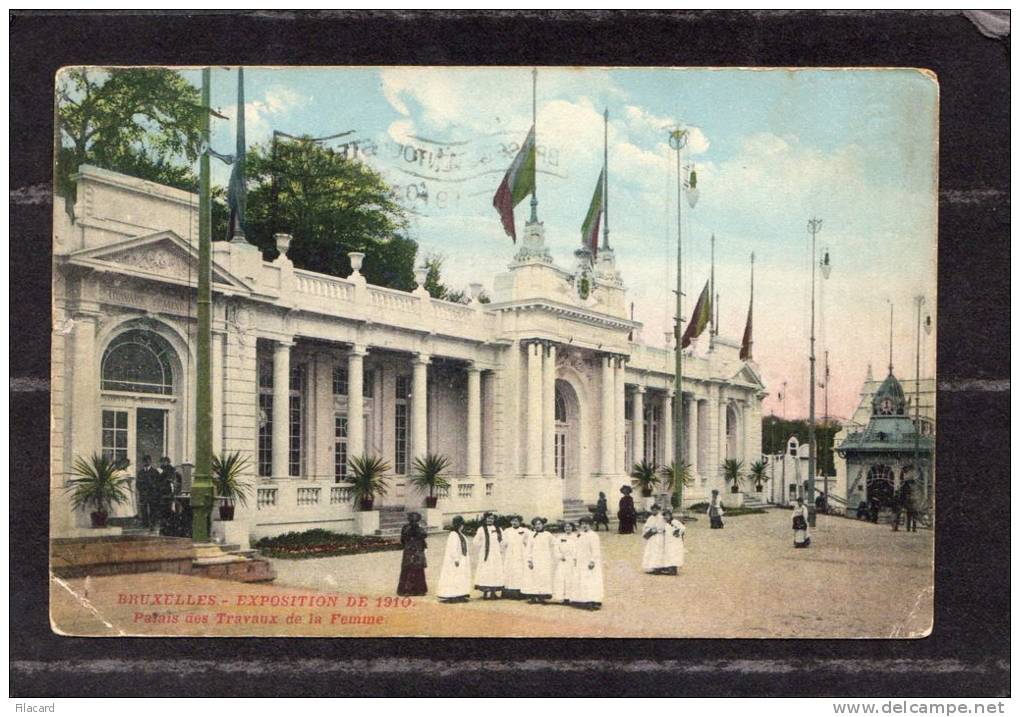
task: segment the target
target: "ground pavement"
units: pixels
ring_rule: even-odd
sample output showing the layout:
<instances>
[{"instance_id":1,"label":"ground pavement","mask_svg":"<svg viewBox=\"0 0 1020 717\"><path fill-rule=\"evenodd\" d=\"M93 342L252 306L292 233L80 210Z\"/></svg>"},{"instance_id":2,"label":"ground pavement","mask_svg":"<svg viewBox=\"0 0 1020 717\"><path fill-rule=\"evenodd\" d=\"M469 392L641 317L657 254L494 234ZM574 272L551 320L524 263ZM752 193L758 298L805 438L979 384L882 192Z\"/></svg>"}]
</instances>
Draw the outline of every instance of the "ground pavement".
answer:
<instances>
[{"instance_id":1,"label":"ground pavement","mask_svg":"<svg viewBox=\"0 0 1020 717\"><path fill-rule=\"evenodd\" d=\"M153 573L51 582L51 620L62 633L96 635L159 635L462 636L859 637L922 637L931 628L933 533L892 532L889 526L820 515L809 550L793 549L790 511L772 510L764 514L727 517L724 530L710 530L704 517L687 525L687 561L677 577L644 575L639 568L643 543L640 537L601 533L607 596L602 611L587 612L560 605L534 606L515 601L480 601L450 605L438 603L433 594L403 602L393 598L401 561L399 551L306 560L273 560L279 578L272 585L248 585L184 576ZM436 584L446 535L430 536L427 578L431 590Z\"/></svg>"}]
</instances>

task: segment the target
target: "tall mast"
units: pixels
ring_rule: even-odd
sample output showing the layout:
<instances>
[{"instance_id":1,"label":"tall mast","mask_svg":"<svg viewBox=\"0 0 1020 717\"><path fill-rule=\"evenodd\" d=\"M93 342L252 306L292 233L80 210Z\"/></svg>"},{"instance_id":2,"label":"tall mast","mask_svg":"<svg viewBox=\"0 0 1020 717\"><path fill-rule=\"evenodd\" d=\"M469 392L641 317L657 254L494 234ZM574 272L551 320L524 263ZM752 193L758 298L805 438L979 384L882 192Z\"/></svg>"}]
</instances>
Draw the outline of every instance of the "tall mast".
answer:
<instances>
[{"instance_id":1,"label":"tall mast","mask_svg":"<svg viewBox=\"0 0 1020 717\"><path fill-rule=\"evenodd\" d=\"M537 68L533 68L532 74L533 80L533 129L535 133L535 161L537 165L537 148ZM537 166L534 168L535 176L535 180L532 185L531 210L530 223L537 223L537 207L538 203L537 196Z\"/></svg>"},{"instance_id":2,"label":"tall mast","mask_svg":"<svg viewBox=\"0 0 1020 717\"><path fill-rule=\"evenodd\" d=\"M192 520L192 541L205 542L209 540L213 490L211 473L212 455L211 353L211 237L210 162L208 151L203 151L200 157L198 285L197 289L196 400L196 440L195 471L191 494ZM201 103L202 110L200 127L203 147L208 148L210 137L210 68L202 69Z\"/></svg>"},{"instance_id":3,"label":"tall mast","mask_svg":"<svg viewBox=\"0 0 1020 717\"><path fill-rule=\"evenodd\" d=\"M677 190L677 250L675 328L675 371L673 413L674 428L673 435L674 440L673 453L674 489L677 493L679 511L683 512L683 485L679 479L686 463L683 448L683 429L682 334L681 330L682 312L682 204L683 179L681 163L681 151L687 140L686 133L678 127L670 134L670 143L676 152Z\"/></svg>"},{"instance_id":4,"label":"tall mast","mask_svg":"<svg viewBox=\"0 0 1020 717\"><path fill-rule=\"evenodd\" d=\"M816 376L815 339L815 275L817 263L816 258L816 235L821 230L822 220L817 218L811 218L808 223L808 230L811 235L811 323L810 346L809 424L809 473L807 481L807 495L809 524L813 527L816 523L815 492L815 476L817 468L816 450L815 411Z\"/></svg>"},{"instance_id":5,"label":"tall mast","mask_svg":"<svg viewBox=\"0 0 1020 717\"><path fill-rule=\"evenodd\" d=\"M890 312L889 335L889 361L888 368L890 376L893 372L893 319L894 305L890 299Z\"/></svg>"},{"instance_id":6,"label":"tall mast","mask_svg":"<svg viewBox=\"0 0 1020 717\"><path fill-rule=\"evenodd\" d=\"M710 239L711 249L710 287L710 297L716 299L714 270L715 260L715 237L713 232ZM718 303L716 302L716 308L710 313L710 338L717 334L717 322L716 317L717 313Z\"/></svg>"},{"instance_id":7,"label":"tall mast","mask_svg":"<svg viewBox=\"0 0 1020 717\"><path fill-rule=\"evenodd\" d=\"M608 201L608 107L604 112L604 157L603 180L603 240L602 249L607 251L610 247L609 242Z\"/></svg>"}]
</instances>

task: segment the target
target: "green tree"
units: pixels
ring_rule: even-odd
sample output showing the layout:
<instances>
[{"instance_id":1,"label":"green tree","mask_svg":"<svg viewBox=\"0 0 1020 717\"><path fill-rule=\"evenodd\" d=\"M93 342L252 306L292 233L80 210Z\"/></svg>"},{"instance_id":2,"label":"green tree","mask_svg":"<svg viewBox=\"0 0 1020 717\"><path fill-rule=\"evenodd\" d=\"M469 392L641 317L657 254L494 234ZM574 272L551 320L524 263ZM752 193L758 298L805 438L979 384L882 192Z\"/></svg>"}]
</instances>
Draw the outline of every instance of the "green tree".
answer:
<instances>
[{"instance_id":1,"label":"green tree","mask_svg":"<svg viewBox=\"0 0 1020 717\"><path fill-rule=\"evenodd\" d=\"M330 148L306 139L276 142L275 147L258 145L249 150L246 160L248 190L246 224L247 239L270 257L276 256L274 233L285 232L294 235L288 255L297 267L333 275L345 275L351 271L348 252L357 251L367 254L362 272L370 283L406 290L415 287L413 273L418 244L405 235L407 220L405 211L392 197L390 188L379 174L360 161L347 158ZM226 232L224 222L217 231Z\"/></svg>"},{"instance_id":2,"label":"green tree","mask_svg":"<svg viewBox=\"0 0 1020 717\"><path fill-rule=\"evenodd\" d=\"M89 163L100 167L179 188L195 190L196 181L193 166L199 154L202 110L199 91L174 70L155 68L72 68L61 71L56 81L58 135L56 191L63 196L73 200L74 188L71 178L81 164Z\"/></svg>"},{"instance_id":3,"label":"green tree","mask_svg":"<svg viewBox=\"0 0 1020 717\"><path fill-rule=\"evenodd\" d=\"M796 436L800 445L807 444L809 433L808 421L804 419L783 419L773 416L763 416L762 421L762 452L771 455L786 452L788 439L792 436ZM839 421L831 420L816 422L816 438L818 465L825 475L833 475L835 471L834 465L835 435L843 428Z\"/></svg>"},{"instance_id":4,"label":"green tree","mask_svg":"<svg viewBox=\"0 0 1020 717\"><path fill-rule=\"evenodd\" d=\"M443 282L442 275L442 270L446 260L445 255L437 252L431 252L424 257L423 262L426 272L424 287L431 297L453 302L465 304L469 303L471 299L469 292L462 289L452 289ZM483 291L479 296L479 303L491 303L490 297Z\"/></svg>"}]
</instances>

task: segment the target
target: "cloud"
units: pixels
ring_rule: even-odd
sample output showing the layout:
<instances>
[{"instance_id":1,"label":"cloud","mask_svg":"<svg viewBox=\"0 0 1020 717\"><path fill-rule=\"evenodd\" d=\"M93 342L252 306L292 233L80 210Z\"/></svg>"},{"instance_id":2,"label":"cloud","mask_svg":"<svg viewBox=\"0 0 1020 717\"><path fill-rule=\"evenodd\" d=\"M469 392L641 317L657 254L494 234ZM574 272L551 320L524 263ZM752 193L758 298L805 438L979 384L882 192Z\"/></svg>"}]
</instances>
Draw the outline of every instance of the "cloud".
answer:
<instances>
[{"instance_id":1,"label":"cloud","mask_svg":"<svg viewBox=\"0 0 1020 717\"><path fill-rule=\"evenodd\" d=\"M245 105L245 132L249 144L261 143L269 140L273 129L280 127L280 120L286 117L290 113L305 106L309 102L310 98L285 86L277 85L266 89L262 97L248 101ZM232 126L231 133L235 131Z\"/></svg>"}]
</instances>

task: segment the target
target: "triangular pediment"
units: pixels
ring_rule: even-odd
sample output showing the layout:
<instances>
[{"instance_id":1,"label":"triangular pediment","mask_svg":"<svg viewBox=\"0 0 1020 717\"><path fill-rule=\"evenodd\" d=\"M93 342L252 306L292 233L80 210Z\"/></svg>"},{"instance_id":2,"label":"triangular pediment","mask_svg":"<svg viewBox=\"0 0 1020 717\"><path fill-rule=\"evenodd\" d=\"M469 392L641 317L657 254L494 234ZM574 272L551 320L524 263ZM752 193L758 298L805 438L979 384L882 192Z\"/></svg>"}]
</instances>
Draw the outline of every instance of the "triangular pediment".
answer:
<instances>
[{"instance_id":1,"label":"triangular pediment","mask_svg":"<svg viewBox=\"0 0 1020 717\"><path fill-rule=\"evenodd\" d=\"M764 384L759 374L751 364L745 363L741 368L730 380L735 382L753 385L761 389L764 389Z\"/></svg>"},{"instance_id":2,"label":"triangular pediment","mask_svg":"<svg viewBox=\"0 0 1020 717\"><path fill-rule=\"evenodd\" d=\"M191 246L172 231L162 231L156 233L135 237L104 246L81 250L70 255L69 259L71 263L116 271L179 284L192 285L197 282L198 263L197 248ZM214 285L219 285L242 291L251 290L248 285L214 262L212 279Z\"/></svg>"}]
</instances>

